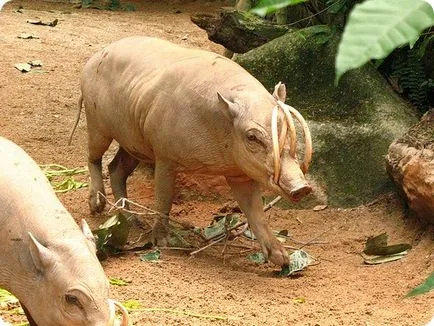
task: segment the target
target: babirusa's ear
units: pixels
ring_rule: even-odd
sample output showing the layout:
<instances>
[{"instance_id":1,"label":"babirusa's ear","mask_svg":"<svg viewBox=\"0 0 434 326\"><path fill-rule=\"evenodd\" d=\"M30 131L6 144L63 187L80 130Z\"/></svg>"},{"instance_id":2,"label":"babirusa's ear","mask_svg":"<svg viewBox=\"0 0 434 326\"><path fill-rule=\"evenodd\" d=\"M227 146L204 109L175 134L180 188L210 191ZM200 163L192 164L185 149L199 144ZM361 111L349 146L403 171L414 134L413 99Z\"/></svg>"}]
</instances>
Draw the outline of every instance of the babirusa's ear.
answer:
<instances>
[{"instance_id":1,"label":"babirusa's ear","mask_svg":"<svg viewBox=\"0 0 434 326\"><path fill-rule=\"evenodd\" d=\"M232 101L226 98L219 92L217 92L218 97L220 102L221 102L224 104L225 110L224 108L224 113L227 117L229 119L232 121L239 113L239 110L237 104L236 104Z\"/></svg>"},{"instance_id":2,"label":"babirusa's ear","mask_svg":"<svg viewBox=\"0 0 434 326\"><path fill-rule=\"evenodd\" d=\"M36 268L39 272L44 273L54 262L54 258L52 254L49 249L42 245L32 234L33 233L28 232L29 238L30 239L29 244L30 253L34 264Z\"/></svg>"},{"instance_id":3,"label":"babirusa's ear","mask_svg":"<svg viewBox=\"0 0 434 326\"><path fill-rule=\"evenodd\" d=\"M286 86L281 82L279 82L275 87L274 89L273 96L276 100L280 100L281 102L285 103L286 97Z\"/></svg>"},{"instance_id":4,"label":"babirusa's ear","mask_svg":"<svg viewBox=\"0 0 434 326\"><path fill-rule=\"evenodd\" d=\"M85 219L82 219L81 222L81 230L92 249L96 252L96 241L94 236Z\"/></svg>"}]
</instances>

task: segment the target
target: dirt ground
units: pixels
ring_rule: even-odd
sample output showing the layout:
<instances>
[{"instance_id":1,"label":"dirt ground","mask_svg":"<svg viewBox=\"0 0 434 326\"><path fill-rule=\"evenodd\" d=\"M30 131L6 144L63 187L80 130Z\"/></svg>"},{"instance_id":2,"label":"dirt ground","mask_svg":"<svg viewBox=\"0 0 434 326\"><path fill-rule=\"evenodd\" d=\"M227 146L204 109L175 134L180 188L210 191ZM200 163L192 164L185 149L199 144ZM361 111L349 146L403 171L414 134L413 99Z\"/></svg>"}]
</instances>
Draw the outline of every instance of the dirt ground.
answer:
<instances>
[{"instance_id":1,"label":"dirt ground","mask_svg":"<svg viewBox=\"0 0 434 326\"><path fill-rule=\"evenodd\" d=\"M280 279L273 274L276 268L270 264L258 265L246 259L241 249L231 248L232 254L221 257L222 247L210 248L191 258L183 251L163 250L159 263L142 263L134 253L108 259L102 263L108 276L132 281L126 287L112 286L112 296L120 301L133 299L141 301L142 309L131 313L133 325L424 325L434 316L434 292L407 300L404 295L428 276L434 269L433 230L423 231L408 217L399 200L391 194L371 205L348 209L328 209L321 211L271 209L268 220L274 229L288 229L296 241L303 243L316 238L322 242L303 248L321 261L296 277ZM9 138L21 146L40 164L56 163L71 167L86 166L86 134L84 117L80 122L71 147L67 145L67 138L76 115L76 103L79 96L79 74L86 60L97 50L117 39L138 34L158 37L191 47L197 47L222 53L222 48L208 41L205 33L190 22L189 14L199 11L212 11L231 2L177 1L142 1L135 3L136 12L77 9L71 5L39 1L14 0L6 5L0 15L0 135ZM183 181L173 209L175 215L198 226L206 226L216 211L227 201L226 188L204 187L201 181ZM385 231L392 242L410 242L413 247L408 256L399 261L373 266L364 265L360 254L367 238ZM60 199L77 220L84 218L96 227L107 217L106 213L98 217L90 216L87 203L87 188L59 195ZM146 172L138 171L129 179L129 192L133 200L152 207L152 180ZM30 60L42 60L44 73L20 73L13 65ZM38 18L45 20L59 19L58 26L52 27L31 25L25 21ZM24 317L10 315L3 310L0 314L6 321L25 321ZM23 32L37 35L39 39L22 40L16 37ZM22 13L16 12L19 6L23 7ZM300 245L289 240L288 245ZM212 319L218 315L224 320Z\"/></svg>"}]
</instances>

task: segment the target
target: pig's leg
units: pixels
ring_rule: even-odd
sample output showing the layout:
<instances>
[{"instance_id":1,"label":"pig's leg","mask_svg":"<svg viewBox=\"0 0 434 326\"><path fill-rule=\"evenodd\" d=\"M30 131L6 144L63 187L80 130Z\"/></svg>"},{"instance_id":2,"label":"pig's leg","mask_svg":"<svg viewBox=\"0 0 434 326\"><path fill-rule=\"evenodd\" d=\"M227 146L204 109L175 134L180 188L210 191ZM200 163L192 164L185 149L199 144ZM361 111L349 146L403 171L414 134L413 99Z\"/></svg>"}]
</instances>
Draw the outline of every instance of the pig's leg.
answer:
<instances>
[{"instance_id":1,"label":"pig's leg","mask_svg":"<svg viewBox=\"0 0 434 326\"><path fill-rule=\"evenodd\" d=\"M112 139L104 136L98 133L90 125L90 119L87 119L88 123L88 166L90 175L89 196L89 202L90 210L92 214L100 212L104 209L106 202L105 198L99 195L100 192L105 195L102 172L102 156L111 144Z\"/></svg>"},{"instance_id":2,"label":"pig's leg","mask_svg":"<svg viewBox=\"0 0 434 326\"><path fill-rule=\"evenodd\" d=\"M156 202L155 207L156 211L163 214L163 216L157 216L153 229L153 243L163 246L167 245L167 242L169 234L169 223L168 218L172 205L176 175L173 164L171 161L156 160L155 165L154 181L155 185L155 198Z\"/></svg>"},{"instance_id":3,"label":"pig's leg","mask_svg":"<svg viewBox=\"0 0 434 326\"><path fill-rule=\"evenodd\" d=\"M108 167L110 176L111 187L116 201L117 201L121 198L127 198L127 194L126 181L128 177L134 170L137 166L140 161L132 156L121 147L120 147L116 155L109 165ZM129 209L128 208L128 204L127 202L125 208Z\"/></svg>"},{"instance_id":4,"label":"pig's leg","mask_svg":"<svg viewBox=\"0 0 434 326\"><path fill-rule=\"evenodd\" d=\"M235 198L238 202L241 209L246 216L250 227L258 240L265 258L277 265L282 266L289 264L289 258L286 250L276 238L267 224L265 218L260 188L256 181L250 180L226 177L227 181L231 188Z\"/></svg>"}]
</instances>

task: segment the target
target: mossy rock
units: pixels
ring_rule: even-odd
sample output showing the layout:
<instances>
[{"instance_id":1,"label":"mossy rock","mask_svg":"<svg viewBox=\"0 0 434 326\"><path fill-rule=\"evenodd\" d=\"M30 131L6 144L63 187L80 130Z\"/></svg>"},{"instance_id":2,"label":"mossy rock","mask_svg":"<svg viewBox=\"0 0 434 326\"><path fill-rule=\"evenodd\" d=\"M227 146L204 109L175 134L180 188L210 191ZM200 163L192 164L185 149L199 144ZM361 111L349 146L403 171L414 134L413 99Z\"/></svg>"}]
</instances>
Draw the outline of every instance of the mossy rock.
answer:
<instances>
[{"instance_id":1,"label":"mossy rock","mask_svg":"<svg viewBox=\"0 0 434 326\"><path fill-rule=\"evenodd\" d=\"M277 82L282 81L287 87L287 103L299 110L306 119L312 132L314 149L313 162L309 173L314 180L319 199L307 198L308 207L323 201L334 207L350 207L371 201L384 192L390 191L393 187L385 169L384 158L391 143L417 121L417 112L398 97L371 64L360 69L351 71L344 75L337 88L334 83L334 64L339 35L334 34L327 26L315 26L288 33L244 54L236 55L234 60L256 77L271 92Z\"/></svg>"}]
</instances>

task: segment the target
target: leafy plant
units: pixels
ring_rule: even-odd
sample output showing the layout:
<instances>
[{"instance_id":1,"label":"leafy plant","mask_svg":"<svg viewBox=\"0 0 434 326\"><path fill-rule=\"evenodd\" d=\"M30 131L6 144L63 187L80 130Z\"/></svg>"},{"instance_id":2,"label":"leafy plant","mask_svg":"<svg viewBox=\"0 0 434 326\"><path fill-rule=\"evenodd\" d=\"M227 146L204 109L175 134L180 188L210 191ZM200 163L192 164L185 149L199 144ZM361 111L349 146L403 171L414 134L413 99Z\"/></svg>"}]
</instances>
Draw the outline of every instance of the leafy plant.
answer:
<instances>
[{"instance_id":1,"label":"leafy plant","mask_svg":"<svg viewBox=\"0 0 434 326\"><path fill-rule=\"evenodd\" d=\"M361 4L355 6L350 15L340 43L338 49L336 60L336 84L342 75L348 70L360 67L366 63L371 59L380 59L385 57L391 53L396 47L409 43L414 43L418 38L421 32L434 24L434 14L433 9L425 0L403 0L399 1L379 0L368 0Z\"/></svg>"},{"instance_id":2,"label":"leafy plant","mask_svg":"<svg viewBox=\"0 0 434 326\"><path fill-rule=\"evenodd\" d=\"M308 0L260 0L258 4L258 5L251 9L251 12L263 17L270 13L276 12L278 10L286 7L291 5L295 5L306 1Z\"/></svg>"},{"instance_id":3,"label":"leafy plant","mask_svg":"<svg viewBox=\"0 0 434 326\"><path fill-rule=\"evenodd\" d=\"M428 78L426 74L424 65L421 60L419 52L419 47L417 44L412 50L408 47L394 51L397 53L393 57L390 69L390 77L396 79L401 91L421 112L425 112L428 108L428 98L429 90L431 89Z\"/></svg>"},{"instance_id":4,"label":"leafy plant","mask_svg":"<svg viewBox=\"0 0 434 326\"><path fill-rule=\"evenodd\" d=\"M434 288L434 272L432 272L423 283L418 286L409 292L407 293L406 297L411 297L423 294L433 290Z\"/></svg>"}]
</instances>

